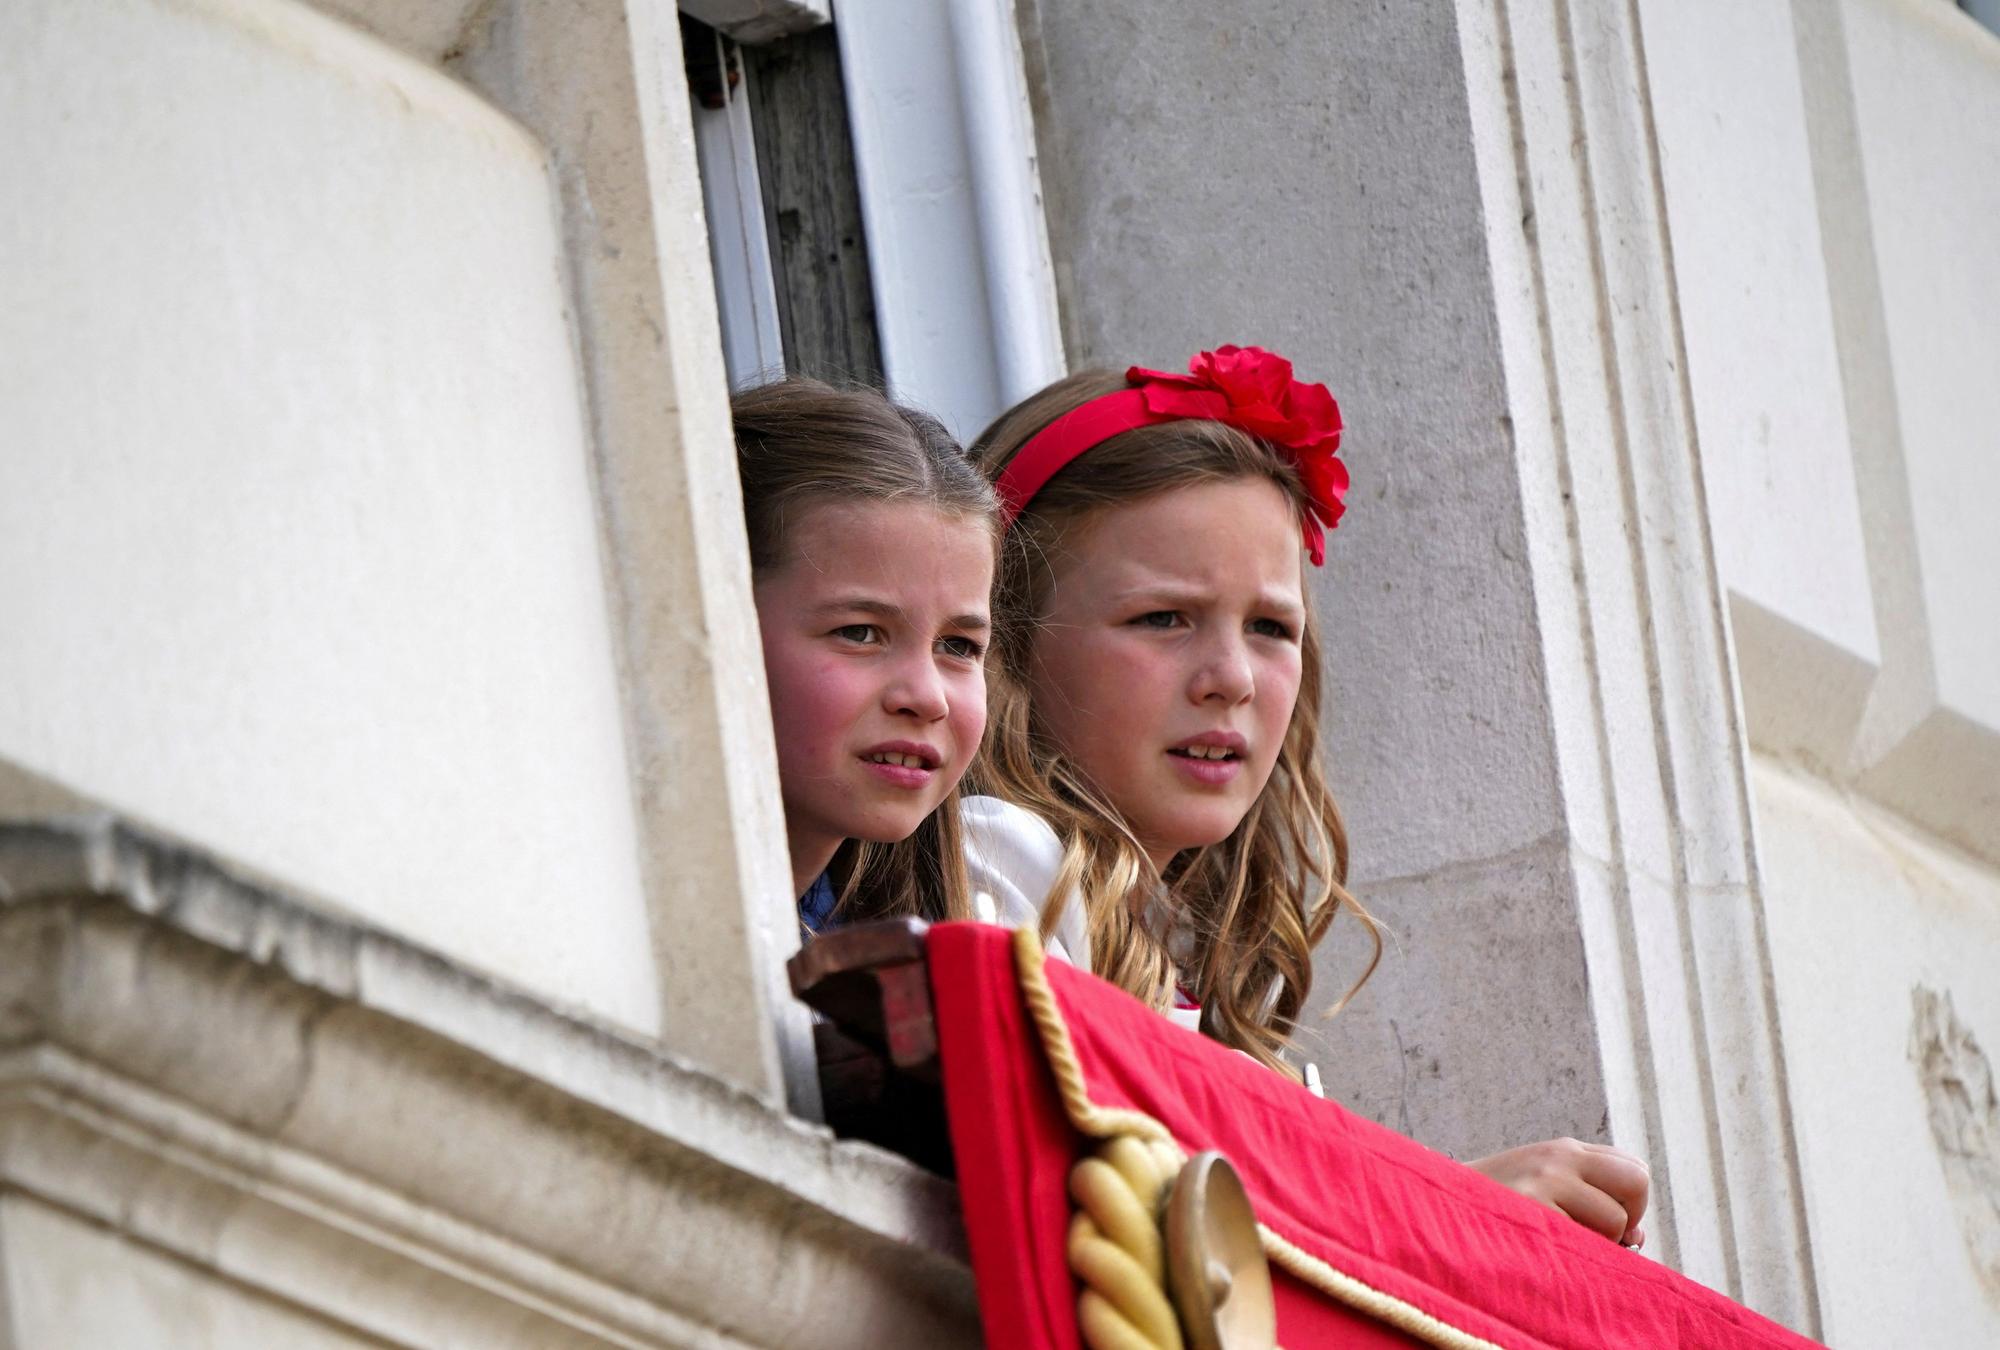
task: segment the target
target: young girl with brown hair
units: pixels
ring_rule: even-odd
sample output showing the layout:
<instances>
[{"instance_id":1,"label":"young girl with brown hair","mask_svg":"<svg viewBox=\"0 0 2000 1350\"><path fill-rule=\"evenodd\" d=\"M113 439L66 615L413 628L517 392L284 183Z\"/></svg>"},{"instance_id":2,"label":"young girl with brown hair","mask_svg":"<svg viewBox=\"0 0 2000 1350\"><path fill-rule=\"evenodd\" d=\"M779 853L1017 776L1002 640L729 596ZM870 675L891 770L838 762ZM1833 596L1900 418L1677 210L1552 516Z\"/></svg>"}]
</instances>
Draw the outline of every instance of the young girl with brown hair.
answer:
<instances>
[{"instance_id":1,"label":"young girl with brown hair","mask_svg":"<svg viewBox=\"0 0 2000 1350\"><path fill-rule=\"evenodd\" d=\"M932 418L873 392L792 378L743 391L732 400L733 423L795 889L805 927L903 914L943 920L971 916L961 854L956 788L981 739L985 716L985 659L997 525L993 492L946 430Z\"/></svg>"},{"instance_id":2,"label":"young girl with brown hair","mask_svg":"<svg viewBox=\"0 0 2000 1350\"><path fill-rule=\"evenodd\" d=\"M1348 477L1339 458L1340 412L1325 386L1295 381L1289 361L1261 349L1226 347L1196 355L1186 375L1143 370L1079 373L1006 412L975 445L974 456L996 485L1006 529L997 584L992 718L965 819L971 885L1011 908L1032 904L1080 965L1281 1072L1293 1073L1281 1058L1311 988L1313 951L1340 912L1352 914L1373 949L1363 981L1381 954L1378 926L1346 890L1347 836L1318 760L1322 669L1300 551L1319 565L1326 531L1339 523ZM1617 1150L1563 1139L1511 1151L1472 1165L1618 1239L1636 1242L1648 1186L1643 1163Z\"/></svg>"}]
</instances>

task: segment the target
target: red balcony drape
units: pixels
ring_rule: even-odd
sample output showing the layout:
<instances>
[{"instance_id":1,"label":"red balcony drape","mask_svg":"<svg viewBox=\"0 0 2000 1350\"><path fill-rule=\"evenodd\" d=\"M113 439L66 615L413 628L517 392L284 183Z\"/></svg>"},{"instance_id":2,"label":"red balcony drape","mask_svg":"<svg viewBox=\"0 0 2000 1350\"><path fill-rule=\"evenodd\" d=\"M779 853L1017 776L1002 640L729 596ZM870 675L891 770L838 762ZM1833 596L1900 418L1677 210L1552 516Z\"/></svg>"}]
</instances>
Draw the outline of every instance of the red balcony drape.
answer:
<instances>
[{"instance_id":1,"label":"red balcony drape","mask_svg":"<svg viewBox=\"0 0 2000 1350\"><path fill-rule=\"evenodd\" d=\"M1449 1159L1306 1092L1246 1058L1180 1028L1104 982L1052 959L1044 968L1093 1103L1142 1111L1166 1126L1185 1150L1218 1149L1236 1165L1262 1224L1335 1271L1468 1337L1506 1347L1801 1350L1812 1342L1507 1190ZM1065 1261L1068 1169L1087 1150L1055 1089L1042 1042L1025 1012L1009 933L973 923L932 928L928 953L951 1133L987 1341L998 1348L1079 1348L1075 1288ZM1275 1268L1279 1342L1290 1350L1444 1343L1410 1336Z\"/></svg>"}]
</instances>

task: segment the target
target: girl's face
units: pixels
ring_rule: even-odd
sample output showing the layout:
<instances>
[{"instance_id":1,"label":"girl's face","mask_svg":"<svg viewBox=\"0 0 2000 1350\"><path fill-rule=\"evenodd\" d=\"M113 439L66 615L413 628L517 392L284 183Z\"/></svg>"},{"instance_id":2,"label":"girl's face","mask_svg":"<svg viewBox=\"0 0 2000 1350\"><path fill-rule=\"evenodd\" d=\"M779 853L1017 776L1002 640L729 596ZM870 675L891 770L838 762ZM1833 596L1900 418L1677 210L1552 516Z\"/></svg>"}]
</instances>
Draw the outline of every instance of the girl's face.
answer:
<instances>
[{"instance_id":1,"label":"girl's face","mask_svg":"<svg viewBox=\"0 0 2000 1350\"><path fill-rule=\"evenodd\" d=\"M1053 560L1050 598L1031 647L1031 696L1039 723L1123 818L1159 869L1182 850L1221 841L1237 827L1268 780L1291 719L1300 686L1304 609L1299 531L1294 509L1277 485L1260 477L1178 488L1107 510L1085 523Z\"/></svg>"},{"instance_id":2,"label":"girl's face","mask_svg":"<svg viewBox=\"0 0 2000 1350\"><path fill-rule=\"evenodd\" d=\"M984 521L919 506L873 502L826 502L808 506L790 525L787 560L755 584L791 852L817 872L847 837L887 843L905 838L953 791L979 743L985 720L984 650L988 640L993 547Z\"/></svg>"}]
</instances>

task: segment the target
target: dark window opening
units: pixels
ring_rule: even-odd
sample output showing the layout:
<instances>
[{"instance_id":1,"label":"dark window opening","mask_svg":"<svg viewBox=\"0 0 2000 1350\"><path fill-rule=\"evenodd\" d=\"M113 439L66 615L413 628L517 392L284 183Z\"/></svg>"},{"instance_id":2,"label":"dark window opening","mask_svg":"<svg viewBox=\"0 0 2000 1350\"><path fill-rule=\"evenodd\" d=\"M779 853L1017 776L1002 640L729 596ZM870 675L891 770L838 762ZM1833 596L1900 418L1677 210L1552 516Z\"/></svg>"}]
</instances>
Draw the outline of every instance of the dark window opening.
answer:
<instances>
[{"instance_id":1,"label":"dark window opening","mask_svg":"<svg viewBox=\"0 0 2000 1350\"><path fill-rule=\"evenodd\" d=\"M831 26L744 48L705 25L682 15L684 53L691 94L698 108L724 109L737 100L747 101L770 273L753 283L772 292L786 372L842 382L885 383L837 34ZM731 265L718 250L717 272ZM718 294L729 289L718 274Z\"/></svg>"}]
</instances>

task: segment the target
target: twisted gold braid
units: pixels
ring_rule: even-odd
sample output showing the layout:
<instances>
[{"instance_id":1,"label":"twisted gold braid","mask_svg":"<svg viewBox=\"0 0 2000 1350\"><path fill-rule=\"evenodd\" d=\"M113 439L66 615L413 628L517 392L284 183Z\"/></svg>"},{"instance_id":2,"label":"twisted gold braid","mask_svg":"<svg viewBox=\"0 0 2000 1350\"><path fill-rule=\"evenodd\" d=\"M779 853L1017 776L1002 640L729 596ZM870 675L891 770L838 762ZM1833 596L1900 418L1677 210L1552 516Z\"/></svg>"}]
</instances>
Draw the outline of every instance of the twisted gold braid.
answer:
<instances>
[{"instance_id":1,"label":"twisted gold braid","mask_svg":"<svg viewBox=\"0 0 2000 1350\"><path fill-rule=\"evenodd\" d=\"M1155 1140L1149 1144L1128 1133L1105 1141L1096 1153L1078 1162L1070 1173L1069 1191L1079 1211L1073 1215L1066 1245L1069 1264L1082 1285L1077 1314L1084 1340L1094 1350L1182 1350L1183 1342L1174 1310L1167 1296L1160 1219L1168 1190L1182 1162L1177 1151Z\"/></svg>"},{"instance_id":2,"label":"twisted gold braid","mask_svg":"<svg viewBox=\"0 0 2000 1350\"><path fill-rule=\"evenodd\" d=\"M1084 1286L1079 1299L1079 1324L1090 1350L1179 1350L1184 1342L1166 1294L1159 1221L1166 1192L1187 1154L1164 1124L1141 1111L1100 1106L1090 1100L1073 1042L1044 970L1046 956L1032 924L1013 931L1012 944L1017 979L1070 1122L1079 1133L1103 1142L1070 1172L1070 1193L1080 1210L1072 1219L1068 1247L1069 1264ZM1258 1223L1266 1258L1310 1288L1442 1350L1504 1350L1499 1345L1461 1330L1420 1309L1340 1271Z\"/></svg>"}]
</instances>

